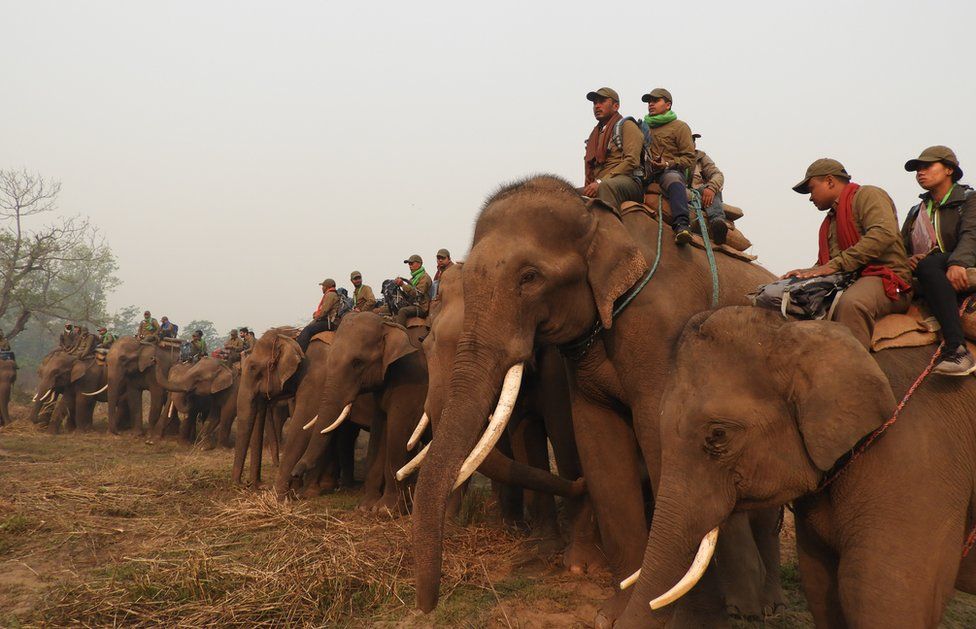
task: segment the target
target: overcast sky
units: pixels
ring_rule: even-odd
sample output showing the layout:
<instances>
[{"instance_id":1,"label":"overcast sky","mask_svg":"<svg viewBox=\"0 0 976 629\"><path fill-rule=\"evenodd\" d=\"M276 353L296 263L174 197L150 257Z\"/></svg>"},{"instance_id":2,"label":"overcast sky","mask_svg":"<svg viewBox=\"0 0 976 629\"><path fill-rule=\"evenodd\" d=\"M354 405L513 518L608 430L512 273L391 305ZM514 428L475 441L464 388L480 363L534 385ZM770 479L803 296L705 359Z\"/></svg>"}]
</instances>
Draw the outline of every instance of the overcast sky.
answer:
<instances>
[{"instance_id":1,"label":"overcast sky","mask_svg":"<svg viewBox=\"0 0 976 629\"><path fill-rule=\"evenodd\" d=\"M583 143L594 123L585 92L607 84L620 92L623 114L646 114L640 95L659 85L672 91L676 114L703 135L699 143L726 173L726 200L746 210L740 225L764 265L778 273L813 262L820 214L791 188L814 158L840 158L858 183L881 185L894 197L902 218L920 191L902 164L930 144L954 147L965 170L976 169L976 82L972 79L974 2L962 2L500 2L107 2L1 1L0 168L25 168L62 181L61 212L87 215L98 225L117 257L123 284L111 297L112 308L133 304L180 322L210 318L221 331L241 324L264 328L308 319L320 296L317 282L332 276L343 286L356 268L377 291L383 278L408 274L402 259L419 252L433 273L435 250L444 246L463 259L480 202L500 183L532 173L551 172L581 184Z\"/></svg>"}]
</instances>

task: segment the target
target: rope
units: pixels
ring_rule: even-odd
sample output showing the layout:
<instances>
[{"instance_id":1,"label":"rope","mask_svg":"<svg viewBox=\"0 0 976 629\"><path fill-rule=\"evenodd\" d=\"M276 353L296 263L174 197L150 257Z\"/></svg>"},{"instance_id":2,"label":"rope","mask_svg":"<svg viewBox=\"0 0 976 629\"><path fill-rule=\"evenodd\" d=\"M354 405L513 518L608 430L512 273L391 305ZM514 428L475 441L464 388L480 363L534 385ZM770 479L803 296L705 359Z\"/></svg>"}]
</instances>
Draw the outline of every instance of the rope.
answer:
<instances>
[{"instance_id":1,"label":"rope","mask_svg":"<svg viewBox=\"0 0 976 629\"><path fill-rule=\"evenodd\" d=\"M695 212L704 244L707 257L709 264L712 282L712 287L711 308L717 308L719 304L719 298L720 292L717 268L712 245L707 226L703 214L701 203L701 193L697 189L691 188L692 194L692 199L690 203Z\"/></svg>"},{"instance_id":2,"label":"rope","mask_svg":"<svg viewBox=\"0 0 976 629\"><path fill-rule=\"evenodd\" d=\"M276 351L279 338L278 338L277 333L272 340L271 355L266 372L266 397L269 401L272 397L271 393L272 377L272 372L279 361L280 355Z\"/></svg>"}]
</instances>

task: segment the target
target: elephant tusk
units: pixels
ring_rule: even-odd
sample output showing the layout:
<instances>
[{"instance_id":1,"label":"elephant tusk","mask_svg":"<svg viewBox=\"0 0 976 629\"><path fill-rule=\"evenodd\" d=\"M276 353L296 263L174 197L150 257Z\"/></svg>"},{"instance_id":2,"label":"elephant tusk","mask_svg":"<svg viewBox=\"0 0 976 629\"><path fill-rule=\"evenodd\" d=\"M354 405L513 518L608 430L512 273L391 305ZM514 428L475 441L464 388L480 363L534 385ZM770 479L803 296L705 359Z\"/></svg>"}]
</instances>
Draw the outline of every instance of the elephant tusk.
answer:
<instances>
[{"instance_id":1,"label":"elephant tusk","mask_svg":"<svg viewBox=\"0 0 976 629\"><path fill-rule=\"evenodd\" d=\"M38 395L39 394L35 393L32 399L32 402L37 402L38 400Z\"/></svg>"},{"instance_id":2,"label":"elephant tusk","mask_svg":"<svg viewBox=\"0 0 976 629\"><path fill-rule=\"evenodd\" d=\"M94 392L82 392L82 394L89 397L98 395L106 390L108 385L107 384L98 390Z\"/></svg>"},{"instance_id":3,"label":"elephant tusk","mask_svg":"<svg viewBox=\"0 0 976 629\"><path fill-rule=\"evenodd\" d=\"M346 418L349 414L351 410L352 404L350 403L345 406L343 410L338 417L332 424L321 431L321 434L325 434L330 432L336 429Z\"/></svg>"},{"instance_id":4,"label":"elephant tusk","mask_svg":"<svg viewBox=\"0 0 976 629\"><path fill-rule=\"evenodd\" d=\"M631 575L625 579L621 581L619 586L621 590L627 589L633 585L638 579L641 573L641 569L639 569Z\"/></svg>"},{"instance_id":5,"label":"elephant tusk","mask_svg":"<svg viewBox=\"0 0 976 629\"><path fill-rule=\"evenodd\" d=\"M484 461L501 436L512 414L519 392L524 367L523 363L518 363L510 368L506 374L503 383L501 393L494 412L489 418L489 423L481 438L460 468L454 489L460 487L475 471Z\"/></svg>"},{"instance_id":6,"label":"elephant tusk","mask_svg":"<svg viewBox=\"0 0 976 629\"><path fill-rule=\"evenodd\" d=\"M318 415L315 415L308 423L303 426L303 430L307 430L311 428L314 425L318 418Z\"/></svg>"},{"instance_id":7,"label":"elephant tusk","mask_svg":"<svg viewBox=\"0 0 976 629\"><path fill-rule=\"evenodd\" d=\"M174 401L171 401L169 407L168 414L167 412L167 417L172 417L175 403Z\"/></svg>"},{"instance_id":8,"label":"elephant tusk","mask_svg":"<svg viewBox=\"0 0 976 629\"><path fill-rule=\"evenodd\" d=\"M419 422L408 441L406 449L411 450L416 446L423 434L429 422L428 414L424 412Z\"/></svg>"},{"instance_id":9,"label":"elephant tusk","mask_svg":"<svg viewBox=\"0 0 976 629\"><path fill-rule=\"evenodd\" d=\"M41 402L44 402L52 392L53 390L54 389L49 389L40 399Z\"/></svg>"},{"instance_id":10,"label":"elephant tusk","mask_svg":"<svg viewBox=\"0 0 976 629\"><path fill-rule=\"evenodd\" d=\"M698 550L690 568L677 584L664 594L656 598L649 603L652 610L656 610L677 600L689 591L702 577L715 551L719 531L718 526L707 533L702 540Z\"/></svg>"},{"instance_id":11,"label":"elephant tusk","mask_svg":"<svg viewBox=\"0 0 976 629\"><path fill-rule=\"evenodd\" d=\"M396 476L396 481L402 481L408 477L420 466L427 454L431 443L427 443L424 447L414 458L397 471Z\"/></svg>"}]
</instances>

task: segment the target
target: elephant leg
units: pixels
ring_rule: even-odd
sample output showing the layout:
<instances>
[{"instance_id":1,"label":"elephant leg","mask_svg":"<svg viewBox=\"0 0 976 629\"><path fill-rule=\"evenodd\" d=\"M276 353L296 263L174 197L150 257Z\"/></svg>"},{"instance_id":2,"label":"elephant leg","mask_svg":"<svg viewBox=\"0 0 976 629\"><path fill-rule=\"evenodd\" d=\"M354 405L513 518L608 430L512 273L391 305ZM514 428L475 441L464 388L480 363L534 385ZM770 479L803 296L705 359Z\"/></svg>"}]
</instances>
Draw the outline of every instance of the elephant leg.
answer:
<instances>
[{"instance_id":1,"label":"elephant leg","mask_svg":"<svg viewBox=\"0 0 976 629\"><path fill-rule=\"evenodd\" d=\"M307 484L304 494L308 498L328 492L334 492L338 485L339 469L339 461L337 455L338 445L337 440L333 437L314 468L306 473Z\"/></svg>"},{"instance_id":2,"label":"elephant leg","mask_svg":"<svg viewBox=\"0 0 976 629\"><path fill-rule=\"evenodd\" d=\"M200 439L203 443L204 449L208 450L215 449L217 442L217 432L218 424L220 420L219 411L213 403L204 410L205 418L204 427L201 433ZM261 445L263 446L263 430L262 433L262 441Z\"/></svg>"},{"instance_id":3,"label":"elephant leg","mask_svg":"<svg viewBox=\"0 0 976 629\"><path fill-rule=\"evenodd\" d=\"M608 563L610 567L615 589L615 595L603 604L597 614L596 622L597 626L610 626L623 610L629 598L629 592L617 590L619 582L640 568L648 535L648 529L644 509L637 441L625 418L612 410L592 402L580 391L573 398L572 414L575 433L578 437L579 453L588 491L592 499Z\"/></svg>"},{"instance_id":4,"label":"elephant leg","mask_svg":"<svg viewBox=\"0 0 976 629\"><path fill-rule=\"evenodd\" d=\"M337 459L339 463L339 478L340 486L348 488L352 488L356 485L355 474L355 457L356 443L361 430L359 426L353 424L341 426L342 432L338 439L337 450Z\"/></svg>"},{"instance_id":5,"label":"elephant leg","mask_svg":"<svg viewBox=\"0 0 976 629\"><path fill-rule=\"evenodd\" d=\"M553 495L527 490L525 494L531 526L532 536L557 543L556 551L562 547L557 519L555 499ZM531 415L522 422L522 443L526 462L531 466L548 471L550 470L548 443L544 426L541 418Z\"/></svg>"},{"instance_id":6,"label":"elephant leg","mask_svg":"<svg viewBox=\"0 0 976 629\"><path fill-rule=\"evenodd\" d=\"M388 415L385 425L386 441L384 473L384 498L377 510L386 511L395 516L409 513L410 508L408 490L410 480L398 481L395 476L396 472L406 464L411 456L411 452L407 450L407 443L423 412L423 395L413 405L405 403L396 405Z\"/></svg>"},{"instance_id":7,"label":"elephant leg","mask_svg":"<svg viewBox=\"0 0 976 629\"><path fill-rule=\"evenodd\" d=\"M240 485L251 436L258 416L264 417L267 406L266 402L251 400L246 408L243 420L237 423L237 433L235 443L235 452L232 473L232 481L236 484Z\"/></svg>"},{"instance_id":8,"label":"elephant leg","mask_svg":"<svg viewBox=\"0 0 976 629\"><path fill-rule=\"evenodd\" d=\"M376 417L371 423L367 454L367 472L364 485L364 494L358 506L359 509L369 509L382 497L384 477L383 471L385 446L385 418Z\"/></svg>"},{"instance_id":9,"label":"elephant leg","mask_svg":"<svg viewBox=\"0 0 976 629\"><path fill-rule=\"evenodd\" d=\"M187 445L193 445L195 438L195 427L196 419L195 415L192 411L185 413L180 420L179 413L174 407L173 413L179 421L180 425L179 439L180 443Z\"/></svg>"},{"instance_id":10,"label":"elephant leg","mask_svg":"<svg viewBox=\"0 0 976 629\"><path fill-rule=\"evenodd\" d=\"M287 420L290 410L290 405L278 405L272 407L269 411L269 417L271 421L272 431L272 446L271 450L273 463L276 467L280 465L280 452L284 445L282 441L284 434L284 425Z\"/></svg>"},{"instance_id":11,"label":"elephant leg","mask_svg":"<svg viewBox=\"0 0 976 629\"><path fill-rule=\"evenodd\" d=\"M151 433L152 429L158 429L160 435L164 434L166 428L165 424L161 426L156 425L164 423L162 418L163 408L168 396L165 390L160 387L158 388L150 388L150 407L147 422L147 432Z\"/></svg>"},{"instance_id":12,"label":"elephant leg","mask_svg":"<svg viewBox=\"0 0 976 629\"><path fill-rule=\"evenodd\" d=\"M93 398L79 394L75 394L75 420L77 428L84 432L89 432L92 427L92 417L94 404L95 402Z\"/></svg>"},{"instance_id":13,"label":"elephant leg","mask_svg":"<svg viewBox=\"0 0 976 629\"><path fill-rule=\"evenodd\" d=\"M141 436L145 434L143 424L142 391L133 387L127 391L126 397L129 415L131 419L131 423L130 432L137 436Z\"/></svg>"},{"instance_id":14,"label":"elephant leg","mask_svg":"<svg viewBox=\"0 0 976 629\"><path fill-rule=\"evenodd\" d=\"M716 560L718 576L728 614L751 620L758 620L763 617L762 587L765 581L765 568L755 544L748 514L735 512L722 527L716 550Z\"/></svg>"},{"instance_id":15,"label":"elephant leg","mask_svg":"<svg viewBox=\"0 0 976 629\"><path fill-rule=\"evenodd\" d=\"M763 613L767 616L775 615L786 607L785 596L782 590L780 574L780 543L779 534L782 523L783 509L756 510L748 513L754 539L758 549L765 568L765 579L763 589Z\"/></svg>"},{"instance_id":16,"label":"elephant leg","mask_svg":"<svg viewBox=\"0 0 976 629\"><path fill-rule=\"evenodd\" d=\"M796 524L796 537L798 566L802 586L809 610L813 616L815 625L819 627L847 627L840 602L837 576L839 562L836 553L820 542L816 533L809 529L801 517L797 513Z\"/></svg>"},{"instance_id":17,"label":"elephant leg","mask_svg":"<svg viewBox=\"0 0 976 629\"><path fill-rule=\"evenodd\" d=\"M61 425L63 418L67 416L67 411L64 407L64 399L59 397L56 402L50 404L51 409L48 422L47 423L47 433L52 435L57 434L61 431Z\"/></svg>"},{"instance_id":18,"label":"elephant leg","mask_svg":"<svg viewBox=\"0 0 976 629\"><path fill-rule=\"evenodd\" d=\"M236 399L228 395L226 399L221 401L219 405L219 410L220 418L218 426L217 439L220 446L226 448L233 448L234 444L231 435L232 426L236 416ZM272 435L275 432L271 430Z\"/></svg>"},{"instance_id":19,"label":"elephant leg","mask_svg":"<svg viewBox=\"0 0 976 629\"><path fill-rule=\"evenodd\" d=\"M67 410L67 416L65 422L65 432L73 432L78 428L77 407L77 400L74 392L69 389L63 395L63 399L64 405Z\"/></svg>"}]
</instances>

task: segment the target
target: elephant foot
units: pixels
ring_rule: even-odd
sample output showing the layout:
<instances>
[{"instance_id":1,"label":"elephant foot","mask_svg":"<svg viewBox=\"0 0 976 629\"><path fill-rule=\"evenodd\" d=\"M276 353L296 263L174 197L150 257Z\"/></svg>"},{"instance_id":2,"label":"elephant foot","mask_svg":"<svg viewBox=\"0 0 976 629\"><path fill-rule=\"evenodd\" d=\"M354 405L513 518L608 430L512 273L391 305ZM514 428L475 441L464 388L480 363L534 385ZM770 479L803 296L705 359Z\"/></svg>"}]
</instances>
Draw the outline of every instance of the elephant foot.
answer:
<instances>
[{"instance_id":1,"label":"elephant foot","mask_svg":"<svg viewBox=\"0 0 976 629\"><path fill-rule=\"evenodd\" d=\"M357 510L362 511L370 511L374 505L378 503L381 500L382 496L378 494L366 494L360 500L357 506Z\"/></svg>"},{"instance_id":2,"label":"elephant foot","mask_svg":"<svg viewBox=\"0 0 976 629\"><path fill-rule=\"evenodd\" d=\"M203 442L205 443L201 444L201 449L205 451L210 451L215 449L215 445L211 442Z\"/></svg>"},{"instance_id":3,"label":"elephant foot","mask_svg":"<svg viewBox=\"0 0 976 629\"><path fill-rule=\"evenodd\" d=\"M404 504L396 494L385 495L378 500L370 509L371 512L395 518L399 517L403 515L407 515L407 510Z\"/></svg>"},{"instance_id":4,"label":"elephant foot","mask_svg":"<svg viewBox=\"0 0 976 629\"><path fill-rule=\"evenodd\" d=\"M322 495L329 492L320 484L310 484L302 489L301 494L303 498L308 499L314 498Z\"/></svg>"},{"instance_id":5,"label":"elephant foot","mask_svg":"<svg viewBox=\"0 0 976 629\"><path fill-rule=\"evenodd\" d=\"M611 598L606 600L598 610L594 620L594 626L600 629L611 629L619 616L620 616L625 608L630 597L629 589L624 591L617 591Z\"/></svg>"},{"instance_id":6,"label":"elephant foot","mask_svg":"<svg viewBox=\"0 0 976 629\"><path fill-rule=\"evenodd\" d=\"M566 548L563 557L563 566L573 575L583 575L590 571L607 568L606 558L602 550L594 540L587 540L573 539Z\"/></svg>"}]
</instances>

